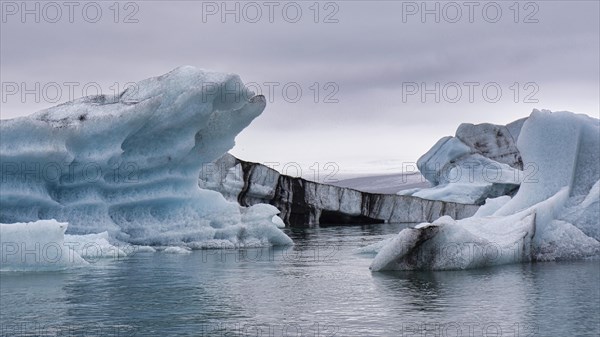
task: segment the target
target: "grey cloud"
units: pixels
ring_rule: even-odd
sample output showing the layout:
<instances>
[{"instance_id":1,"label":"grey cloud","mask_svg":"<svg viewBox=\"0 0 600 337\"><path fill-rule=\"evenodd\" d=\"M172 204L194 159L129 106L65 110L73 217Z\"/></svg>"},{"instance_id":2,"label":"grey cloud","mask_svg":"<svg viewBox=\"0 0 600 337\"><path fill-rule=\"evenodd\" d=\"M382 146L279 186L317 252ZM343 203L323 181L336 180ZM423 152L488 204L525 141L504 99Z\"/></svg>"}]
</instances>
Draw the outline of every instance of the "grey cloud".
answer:
<instances>
[{"instance_id":1,"label":"grey cloud","mask_svg":"<svg viewBox=\"0 0 600 337\"><path fill-rule=\"evenodd\" d=\"M402 23L402 2L380 1L334 2L339 5L338 24L316 24L306 17L295 24L284 23L280 18L274 25L263 20L258 24L222 22L211 17L208 23L202 23L202 2L139 1L138 24L114 24L109 19L96 23L23 24L14 20L1 24L1 81L32 82L98 81L105 88L115 82L124 83L163 73L182 64L239 73L246 82L297 82L302 86L304 95L309 98L311 83L335 82L339 87L337 104L314 103L310 98L296 103L285 102L278 92L264 114L240 135L236 152L249 160L263 160L267 157L304 159L315 157L338 159L359 164L368 161L387 162L389 155L416 159L422 150L446 133L450 133L462 122L506 122L528 114L534 108L573 109L597 116L599 107L599 3L592 1L537 1L539 24L515 24L510 16L494 24L484 22L448 24L422 23L413 17L408 23ZM526 104L506 99L494 104L481 101L452 104L401 100L402 84L408 81L434 83L473 81L500 83L508 96L511 83L533 81L539 85L538 104ZM11 100L1 105L1 118L7 118L30 113L49 104ZM353 151L366 143L379 148L370 155ZM278 138L277 150L267 151L272 138ZM502 2L505 17L513 14L506 10L510 4ZM428 145L405 147L406 142ZM302 144L311 144L311 151L306 150ZM316 146L320 142L337 146ZM302 2L304 10L311 4Z\"/></svg>"}]
</instances>

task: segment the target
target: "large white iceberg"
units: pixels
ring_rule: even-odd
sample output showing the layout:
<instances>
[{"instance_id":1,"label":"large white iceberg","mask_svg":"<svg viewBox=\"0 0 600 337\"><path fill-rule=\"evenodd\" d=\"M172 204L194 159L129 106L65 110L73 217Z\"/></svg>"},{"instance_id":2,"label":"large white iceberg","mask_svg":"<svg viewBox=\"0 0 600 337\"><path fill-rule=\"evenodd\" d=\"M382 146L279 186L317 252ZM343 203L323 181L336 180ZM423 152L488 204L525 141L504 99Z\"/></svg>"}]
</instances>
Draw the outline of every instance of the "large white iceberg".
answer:
<instances>
[{"instance_id":1,"label":"large white iceberg","mask_svg":"<svg viewBox=\"0 0 600 337\"><path fill-rule=\"evenodd\" d=\"M568 112L534 111L522 126L517 145L524 162L535 163L537 171L532 180L524 181L515 196L491 199L472 217L456 221L448 217L443 217L430 224L423 224L402 231L380 249L371 266L371 270L444 269L461 269L518 262L597 257L600 252L600 203L600 120L583 115L578 115Z\"/></svg>"},{"instance_id":2,"label":"large white iceberg","mask_svg":"<svg viewBox=\"0 0 600 337\"><path fill-rule=\"evenodd\" d=\"M199 188L197 182L201 166L212 162L233 147L235 136L264 110L266 103L263 96L256 96L245 87L237 75L209 72L187 66L178 68L165 75L144 80L115 96L89 96L41 111L31 116L2 121L0 149L2 187L0 193L0 223L24 223L47 219L68 223L67 234L91 234L107 232L110 239L143 245L172 245L196 248L291 244L291 239L280 230L281 221L275 216L280 212L271 205L258 205L246 208L225 200L220 193Z\"/></svg>"}]
</instances>

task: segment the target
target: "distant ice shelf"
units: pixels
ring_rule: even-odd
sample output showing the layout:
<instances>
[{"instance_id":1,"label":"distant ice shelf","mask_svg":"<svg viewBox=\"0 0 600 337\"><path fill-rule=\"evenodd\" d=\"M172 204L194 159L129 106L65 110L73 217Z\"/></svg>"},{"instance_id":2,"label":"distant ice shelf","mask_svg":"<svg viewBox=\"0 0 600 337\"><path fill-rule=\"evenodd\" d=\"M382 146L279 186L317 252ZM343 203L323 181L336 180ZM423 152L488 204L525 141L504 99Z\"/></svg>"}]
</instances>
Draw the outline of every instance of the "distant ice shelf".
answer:
<instances>
[{"instance_id":1,"label":"distant ice shelf","mask_svg":"<svg viewBox=\"0 0 600 337\"><path fill-rule=\"evenodd\" d=\"M457 219L471 216L478 210L478 205L423 199L418 197L364 192L353 189L319 183L296 177L281 174L275 170L264 165L241 160L229 154L225 154L213 163L204 166L200 172L199 183L200 187L217 191L222 194L229 200L238 202L244 206L260 204L272 204L280 210L280 215L286 225L294 227L307 227L319 225L339 225L410 222L432 221L444 215L449 215ZM401 175L397 177L398 181L402 179Z\"/></svg>"}]
</instances>

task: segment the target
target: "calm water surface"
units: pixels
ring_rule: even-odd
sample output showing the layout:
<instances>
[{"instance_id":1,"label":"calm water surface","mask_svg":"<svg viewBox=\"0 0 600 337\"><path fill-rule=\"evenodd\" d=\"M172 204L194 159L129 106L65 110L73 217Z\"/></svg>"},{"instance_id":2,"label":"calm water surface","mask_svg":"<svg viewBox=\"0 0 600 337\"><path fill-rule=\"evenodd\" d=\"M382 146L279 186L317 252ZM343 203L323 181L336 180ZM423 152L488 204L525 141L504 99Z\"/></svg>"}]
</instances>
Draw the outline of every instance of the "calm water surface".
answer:
<instances>
[{"instance_id":1,"label":"calm water surface","mask_svg":"<svg viewBox=\"0 0 600 337\"><path fill-rule=\"evenodd\" d=\"M93 266L57 272L29 273L0 273L0 317L3 336L364 336L600 336L600 262L590 261L513 265L469 271L372 273L367 269L373 256L356 254L355 250L399 231L404 225L373 225L369 226L320 228L301 230L286 230L296 243L292 248L209 251L196 251L191 254L140 253L124 259L97 262Z\"/></svg>"}]
</instances>

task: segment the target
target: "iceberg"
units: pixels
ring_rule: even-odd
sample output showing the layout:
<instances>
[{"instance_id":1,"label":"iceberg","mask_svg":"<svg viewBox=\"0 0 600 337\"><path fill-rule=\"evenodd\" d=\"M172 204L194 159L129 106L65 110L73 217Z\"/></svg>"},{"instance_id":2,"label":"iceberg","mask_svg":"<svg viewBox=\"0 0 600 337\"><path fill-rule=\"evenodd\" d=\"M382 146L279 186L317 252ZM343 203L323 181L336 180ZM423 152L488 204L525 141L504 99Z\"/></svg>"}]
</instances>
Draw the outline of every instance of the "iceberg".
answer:
<instances>
[{"instance_id":1,"label":"iceberg","mask_svg":"<svg viewBox=\"0 0 600 337\"><path fill-rule=\"evenodd\" d=\"M432 221L444 215L450 215L457 219L472 216L478 209L478 205L422 199L418 197L364 192L349 188L319 183L282 174L275 170L264 165L241 160L229 154L225 154L214 162L202 168L198 181L199 187L220 192L227 200L236 201L243 206L262 204L271 204L279 209L282 221L281 226L303 227L319 225L337 225L383 223Z\"/></svg>"},{"instance_id":2,"label":"iceberg","mask_svg":"<svg viewBox=\"0 0 600 337\"><path fill-rule=\"evenodd\" d=\"M484 203L486 199L507 195L514 195L521 183L524 175L522 158L516 144L521 127L524 120L520 120L506 126L490 124L461 124L457 130L454 137L448 136L441 139L425 154L418 160L417 165L423 176L431 183L433 187L409 189L398 192L399 195L409 195L426 199L480 205Z\"/></svg>"},{"instance_id":3,"label":"iceberg","mask_svg":"<svg viewBox=\"0 0 600 337\"><path fill-rule=\"evenodd\" d=\"M600 252L600 120L583 115L578 115L568 112L534 111L522 124L516 145L524 162L536 163L537 171L534 179L523 182L514 197L488 198L485 204L472 217L456 220L446 216L431 223L422 223L414 228L406 229L380 247L371 267L372 271L393 270L440 270L472 268L518 262L590 258L597 258Z\"/></svg>"},{"instance_id":4,"label":"iceberg","mask_svg":"<svg viewBox=\"0 0 600 337\"><path fill-rule=\"evenodd\" d=\"M293 242L279 229L282 220L277 218L278 210L269 204L244 207L226 200L220 193L199 188L197 181L200 168L218 158L233 147L235 136L261 114L266 105L265 98L248 90L237 75L211 72L184 65L164 75L141 81L117 95L88 96L38 112L30 116L2 121L0 149L2 187L0 193L0 222L28 228L37 221L54 219L59 223L69 223L65 233L73 235L102 235L106 241L114 240L140 245L199 248L227 246L287 245Z\"/></svg>"},{"instance_id":5,"label":"iceberg","mask_svg":"<svg viewBox=\"0 0 600 337\"><path fill-rule=\"evenodd\" d=\"M151 247L143 246L136 246L111 239L107 232L83 235L65 235L69 224L51 220L39 220L34 222L24 223L0 224L0 271L38 271L57 270L88 265L104 260L118 260L140 252L148 252Z\"/></svg>"},{"instance_id":6,"label":"iceberg","mask_svg":"<svg viewBox=\"0 0 600 337\"><path fill-rule=\"evenodd\" d=\"M1 249L0 264L0 271L57 270L64 269L68 267L84 265L88 264L74 248L72 244L65 243L64 234L67 228L67 224L51 220L43 220L34 222L24 223L0 224L0 245Z\"/></svg>"},{"instance_id":7,"label":"iceberg","mask_svg":"<svg viewBox=\"0 0 600 337\"><path fill-rule=\"evenodd\" d=\"M448 217L442 217L430 224L422 224L414 228L406 229L380 249L371 266L371 270L429 270L462 269L481 267L492 265L526 261L530 254L532 237L535 233L535 213L490 219L484 227L472 218L456 221Z\"/></svg>"}]
</instances>

